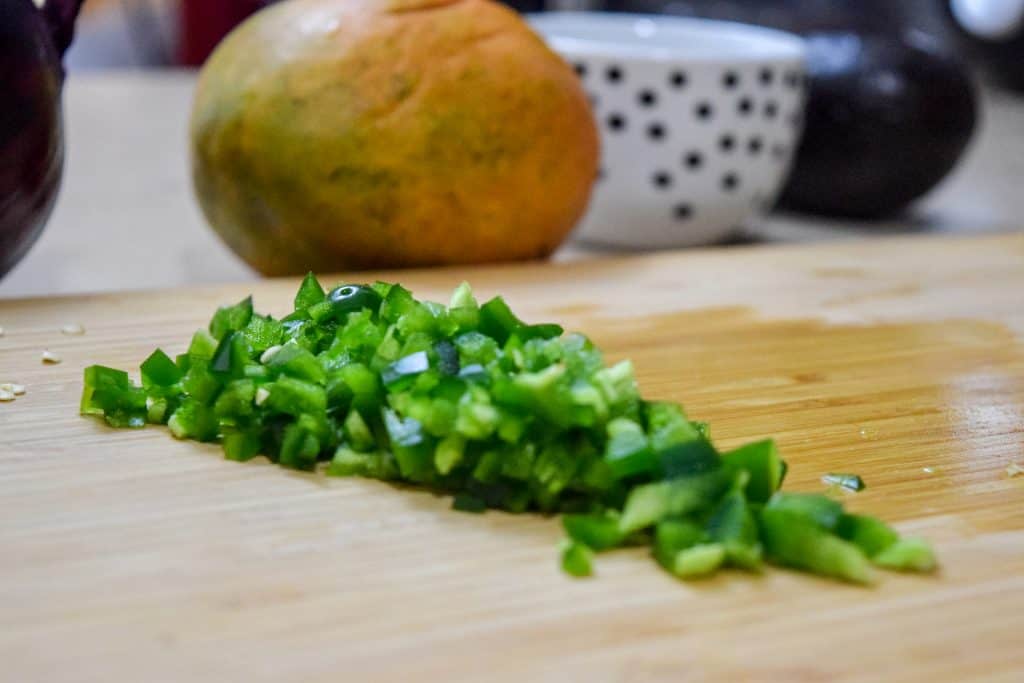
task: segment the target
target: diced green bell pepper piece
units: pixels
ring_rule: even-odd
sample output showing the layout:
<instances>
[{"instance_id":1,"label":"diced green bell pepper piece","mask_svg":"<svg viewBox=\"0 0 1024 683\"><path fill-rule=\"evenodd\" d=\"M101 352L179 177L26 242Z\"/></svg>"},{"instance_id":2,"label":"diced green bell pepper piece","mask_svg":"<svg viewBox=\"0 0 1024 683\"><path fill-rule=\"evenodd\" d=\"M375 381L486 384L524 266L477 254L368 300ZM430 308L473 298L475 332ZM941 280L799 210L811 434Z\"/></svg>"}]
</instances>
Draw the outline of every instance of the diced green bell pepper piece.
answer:
<instances>
[{"instance_id":1,"label":"diced green bell pepper piece","mask_svg":"<svg viewBox=\"0 0 1024 683\"><path fill-rule=\"evenodd\" d=\"M437 368L439 372L445 375L458 375L460 371L459 354L455 346L451 341L444 339L434 343L433 348L434 355L437 357Z\"/></svg>"},{"instance_id":2,"label":"diced green bell pepper piece","mask_svg":"<svg viewBox=\"0 0 1024 683\"><path fill-rule=\"evenodd\" d=\"M591 576L593 572L592 562L593 554L590 548L583 544L571 541L564 542L561 551L561 566L564 571L571 576L579 578Z\"/></svg>"},{"instance_id":3,"label":"diced green bell pepper piece","mask_svg":"<svg viewBox=\"0 0 1024 683\"><path fill-rule=\"evenodd\" d=\"M841 514L835 532L842 538L855 544L870 558L874 558L880 553L895 544L899 539L898 533L879 519L870 516L849 514Z\"/></svg>"},{"instance_id":4,"label":"diced green bell pepper piece","mask_svg":"<svg viewBox=\"0 0 1024 683\"><path fill-rule=\"evenodd\" d=\"M601 551L620 546L626 538L620 531L617 518L604 515L564 515L562 519L563 526L570 538L596 551Z\"/></svg>"},{"instance_id":5,"label":"diced green bell pepper piece","mask_svg":"<svg viewBox=\"0 0 1024 683\"><path fill-rule=\"evenodd\" d=\"M761 512L760 529L765 548L771 558L784 565L821 575L859 584L871 584L876 580L869 559L857 546L834 535L824 528L802 509L773 507L769 504Z\"/></svg>"},{"instance_id":6,"label":"diced green bell pepper piece","mask_svg":"<svg viewBox=\"0 0 1024 683\"><path fill-rule=\"evenodd\" d=\"M353 450L343 443L337 449L327 469L327 475L340 477L359 476L384 480L396 479L398 475L398 469L391 454L379 451L359 452Z\"/></svg>"},{"instance_id":7,"label":"diced green bell pepper piece","mask_svg":"<svg viewBox=\"0 0 1024 683\"><path fill-rule=\"evenodd\" d=\"M420 351L401 358L386 367L381 373L382 382L389 391L401 391L410 385L416 376L428 370L430 366L428 355L425 351Z\"/></svg>"},{"instance_id":8,"label":"diced green bell pepper piece","mask_svg":"<svg viewBox=\"0 0 1024 683\"><path fill-rule=\"evenodd\" d=\"M270 355L265 364L272 372L279 373L297 379L319 384L325 383L326 373L315 355L308 350L293 342L289 342Z\"/></svg>"},{"instance_id":9,"label":"diced green bell pepper piece","mask_svg":"<svg viewBox=\"0 0 1024 683\"><path fill-rule=\"evenodd\" d=\"M746 486L745 493L748 500L759 503L766 503L781 485L784 463L779 456L775 442L770 439L747 444L722 455L723 466L732 471L746 470L750 475Z\"/></svg>"},{"instance_id":10,"label":"diced green bell pepper piece","mask_svg":"<svg viewBox=\"0 0 1024 683\"><path fill-rule=\"evenodd\" d=\"M574 457L564 443L556 441L545 445L539 453L534 464L533 475L534 480L545 496L553 497L562 491L572 480L580 463L578 459Z\"/></svg>"},{"instance_id":11,"label":"diced green bell pepper piece","mask_svg":"<svg viewBox=\"0 0 1024 683\"><path fill-rule=\"evenodd\" d=\"M209 331L215 340L220 340L229 333L239 331L245 328L253 314L253 304L251 295L234 305L219 308L211 320L209 326Z\"/></svg>"},{"instance_id":12,"label":"diced green bell pepper piece","mask_svg":"<svg viewBox=\"0 0 1024 683\"><path fill-rule=\"evenodd\" d=\"M938 565L931 546L924 539L914 538L902 538L880 552L871 559L875 564L889 570L926 573L934 571Z\"/></svg>"},{"instance_id":13,"label":"diced green bell pepper piece","mask_svg":"<svg viewBox=\"0 0 1024 683\"><path fill-rule=\"evenodd\" d=\"M268 316L260 316L254 315L242 331L254 353L260 354L269 348L281 344L284 332L284 328L281 323Z\"/></svg>"},{"instance_id":14,"label":"diced green bell pepper piece","mask_svg":"<svg viewBox=\"0 0 1024 683\"><path fill-rule=\"evenodd\" d=\"M168 427L173 435L177 438L182 439L188 438L200 441L213 441L218 435L218 422L213 410L195 399L189 397L184 399L168 420Z\"/></svg>"},{"instance_id":15,"label":"diced green bell pepper piece","mask_svg":"<svg viewBox=\"0 0 1024 683\"><path fill-rule=\"evenodd\" d=\"M495 360L498 355L498 344L494 339L476 331L470 331L455 337L454 344L459 354L461 367L464 367L475 364L483 366Z\"/></svg>"},{"instance_id":16,"label":"diced green bell pepper piece","mask_svg":"<svg viewBox=\"0 0 1024 683\"><path fill-rule=\"evenodd\" d=\"M418 421L412 418L402 418L392 410L384 409L383 414L385 426L392 450L402 476L413 481L425 481L429 479L433 470L432 466L433 446L430 439Z\"/></svg>"},{"instance_id":17,"label":"diced green bell pepper piece","mask_svg":"<svg viewBox=\"0 0 1024 683\"><path fill-rule=\"evenodd\" d=\"M294 310L304 310L309 308L326 300L326 296L323 288L315 276L313 272L309 272L302 281L294 299Z\"/></svg>"},{"instance_id":18,"label":"diced green bell pepper piece","mask_svg":"<svg viewBox=\"0 0 1024 683\"><path fill-rule=\"evenodd\" d=\"M714 574L725 562L727 555L725 547L717 542L697 545L680 551L675 557L672 564L671 572L676 576L683 579L692 579L705 577Z\"/></svg>"},{"instance_id":19,"label":"diced green bell pepper piece","mask_svg":"<svg viewBox=\"0 0 1024 683\"><path fill-rule=\"evenodd\" d=\"M144 418L146 411L146 397L144 392L132 384L126 372L94 364L84 370L84 380L83 391L80 403L80 412L84 415L112 415L116 413L134 414Z\"/></svg>"},{"instance_id":20,"label":"diced green bell pepper piece","mask_svg":"<svg viewBox=\"0 0 1024 683\"><path fill-rule=\"evenodd\" d=\"M261 441L259 431L251 429L231 429L224 432L222 439L223 450L227 459L240 462L248 461L258 455L261 449Z\"/></svg>"},{"instance_id":21,"label":"diced green bell pepper piece","mask_svg":"<svg viewBox=\"0 0 1024 683\"><path fill-rule=\"evenodd\" d=\"M626 502L620 521L620 530L626 534L648 527L668 517L688 514L710 508L727 488L729 483L728 476L721 469L710 472L638 486L632 489Z\"/></svg>"},{"instance_id":22,"label":"diced green bell pepper piece","mask_svg":"<svg viewBox=\"0 0 1024 683\"><path fill-rule=\"evenodd\" d=\"M165 387L170 387L181 381L183 374L177 366L161 349L157 349L143 362L140 368L143 386Z\"/></svg>"},{"instance_id":23,"label":"diced green bell pepper piece","mask_svg":"<svg viewBox=\"0 0 1024 683\"><path fill-rule=\"evenodd\" d=\"M765 509L783 510L802 516L814 524L827 531L835 530L843 513L842 504L824 495L801 493L787 493L777 492L768 502Z\"/></svg>"},{"instance_id":24,"label":"diced green bell pepper piece","mask_svg":"<svg viewBox=\"0 0 1024 683\"><path fill-rule=\"evenodd\" d=\"M710 442L698 436L692 440L668 446L656 454L662 475L667 478L673 478L697 474L712 471L721 467L721 459L717 451Z\"/></svg>"},{"instance_id":25,"label":"diced green bell pepper piece","mask_svg":"<svg viewBox=\"0 0 1024 683\"><path fill-rule=\"evenodd\" d=\"M316 435L299 422L289 424L285 427L278 461L281 465L295 469L304 470L311 470L315 467L321 448L320 441Z\"/></svg>"},{"instance_id":26,"label":"diced green bell pepper piece","mask_svg":"<svg viewBox=\"0 0 1024 683\"><path fill-rule=\"evenodd\" d=\"M489 403L489 397L486 392L478 388L473 388L465 394L459 402L457 409L457 415L454 426L454 430L468 439L479 440L484 440L492 435L500 422L501 415L497 408Z\"/></svg>"},{"instance_id":27,"label":"diced green bell pepper piece","mask_svg":"<svg viewBox=\"0 0 1024 683\"><path fill-rule=\"evenodd\" d=\"M254 411L254 401L256 389L255 381L249 379L234 380L227 384L214 402L213 411L218 418L233 417L246 417L252 415Z\"/></svg>"},{"instance_id":28,"label":"diced green bell pepper piece","mask_svg":"<svg viewBox=\"0 0 1024 683\"><path fill-rule=\"evenodd\" d=\"M484 452L474 467L472 475L475 480L486 484L490 484L496 482L500 475L502 467L502 454L497 450L492 449Z\"/></svg>"},{"instance_id":29,"label":"diced green bell pepper piece","mask_svg":"<svg viewBox=\"0 0 1024 683\"><path fill-rule=\"evenodd\" d=\"M649 473L656 469L658 461L641 426L634 421L626 418L615 418L606 425L607 437L604 455L604 459L615 478L620 479L634 475Z\"/></svg>"},{"instance_id":30,"label":"diced green bell pepper piece","mask_svg":"<svg viewBox=\"0 0 1024 683\"><path fill-rule=\"evenodd\" d=\"M237 379L244 376L246 363L250 360L248 346L243 334L236 332L229 332L222 339L214 353L209 365L210 371L218 375Z\"/></svg>"},{"instance_id":31,"label":"diced green bell pepper piece","mask_svg":"<svg viewBox=\"0 0 1024 683\"><path fill-rule=\"evenodd\" d=\"M727 562L734 566L750 570L758 570L761 565L761 552L757 524L742 491L734 489L725 495L719 502L708 521L707 527L710 538L724 547Z\"/></svg>"},{"instance_id":32,"label":"diced green bell pepper piece","mask_svg":"<svg viewBox=\"0 0 1024 683\"><path fill-rule=\"evenodd\" d=\"M523 322L516 317L502 297L498 296L493 298L480 307L480 321L479 326L482 333L496 340L499 345L503 345L512 333L524 326Z\"/></svg>"},{"instance_id":33,"label":"diced green bell pepper piece","mask_svg":"<svg viewBox=\"0 0 1024 683\"><path fill-rule=\"evenodd\" d=\"M218 338L214 338L207 330L197 330L193 336L187 352L191 360L198 359L211 359L218 345Z\"/></svg>"},{"instance_id":34,"label":"diced green bell pepper piece","mask_svg":"<svg viewBox=\"0 0 1024 683\"><path fill-rule=\"evenodd\" d=\"M657 562L670 572L674 570L675 560L678 554L684 550L707 541L707 534L701 526L689 520L676 519L658 522L655 528L653 547L653 553Z\"/></svg>"},{"instance_id":35,"label":"diced green bell pepper piece","mask_svg":"<svg viewBox=\"0 0 1024 683\"><path fill-rule=\"evenodd\" d=\"M299 416L303 414L325 414L327 401L326 392L324 388L316 384L282 375L276 381L266 384L264 388L270 393L263 405L275 411L295 416Z\"/></svg>"},{"instance_id":36,"label":"diced green bell pepper piece","mask_svg":"<svg viewBox=\"0 0 1024 683\"><path fill-rule=\"evenodd\" d=\"M343 428L346 440L350 443L355 450L364 452L372 449L375 444L375 439L368 425L359 412L355 410L350 410L346 416L343 424Z\"/></svg>"},{"instance_id":37,"label":"diced green bell pepper piece","mask_svg":"<svg viewBox=\"0 0 1024 683\"><path fill-rule=\"evenodd\" d=\"M437 471L442 475L447 475L460 463L464 456L466 445L466 439L461 435L456 433L452 433L440 440L436 448L434 456L434 464Z\"/></svg>"}]
</instances>

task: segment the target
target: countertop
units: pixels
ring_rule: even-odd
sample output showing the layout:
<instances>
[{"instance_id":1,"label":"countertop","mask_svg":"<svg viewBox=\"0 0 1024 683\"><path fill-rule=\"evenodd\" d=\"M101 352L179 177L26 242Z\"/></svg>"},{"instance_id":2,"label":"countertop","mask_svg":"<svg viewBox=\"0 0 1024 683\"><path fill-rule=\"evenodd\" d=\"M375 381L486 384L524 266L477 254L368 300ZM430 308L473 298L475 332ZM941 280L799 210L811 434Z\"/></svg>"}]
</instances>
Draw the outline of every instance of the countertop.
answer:
<instances>
[{"instance_id":1,"label":"countertop","mask_svg":"<svg viewBox=\"0 0 1024 683\"><path fill-rule=\"evenodd\" d=\"M0 298L246 281L258 276L235 257L206 225L192 195L187 158L187 125L195 74L187 71L141 72L73 73L66 87L67 166L64 183L50 224L30 254L0 284ZM1020 229L1020 216L1024 211L1024 193L1020 193L1020 179L1024 177L1024 97L986 91L979 133L961 166L904 218L875 225L778 215L741 227L737 241L800 241L855 238L870 235L924 232L1000 232ZM561 260L593 256L602 253L570 241L555 257Z\"/></svg>"}]
</instances>

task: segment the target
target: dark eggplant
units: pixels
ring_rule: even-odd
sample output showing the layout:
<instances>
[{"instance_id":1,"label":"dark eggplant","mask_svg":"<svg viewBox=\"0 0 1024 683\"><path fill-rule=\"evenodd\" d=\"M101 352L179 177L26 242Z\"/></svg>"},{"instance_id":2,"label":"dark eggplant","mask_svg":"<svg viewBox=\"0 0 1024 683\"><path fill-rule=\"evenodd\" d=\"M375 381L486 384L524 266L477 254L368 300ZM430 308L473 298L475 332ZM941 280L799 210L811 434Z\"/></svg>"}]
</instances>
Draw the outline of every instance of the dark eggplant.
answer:
<instances>
[{"instance_id":1,"label":"dark eggplant","mask_svg":"<svg viewBox=\"0 0 1024 683\"><path fill-rule=\"evenodd\" d=\"M954 59L921 43L915 45L898 38L837 33L808 36L808 96L803 137L780 203L787 208L838 216L874 218L897 212L932 188L955 166L971 138L977 119L977 99L975 87L965 68Z\"/></svg>"},{"instance_id":2,"label":"dark eggplant","mask_svg":"<svg viewBox=\"0 0 1024 683\"><path fill-rule=\"evenodd\" d=\"M60 181L63 162L63 140L61 116L61 88L64 76L61 59L73 36L73 26L82 0L47 0L40 10L32 0L0 0L0 277L7 273L26 252L39 235L53 207Z\"/></svg>"}]
</instances>

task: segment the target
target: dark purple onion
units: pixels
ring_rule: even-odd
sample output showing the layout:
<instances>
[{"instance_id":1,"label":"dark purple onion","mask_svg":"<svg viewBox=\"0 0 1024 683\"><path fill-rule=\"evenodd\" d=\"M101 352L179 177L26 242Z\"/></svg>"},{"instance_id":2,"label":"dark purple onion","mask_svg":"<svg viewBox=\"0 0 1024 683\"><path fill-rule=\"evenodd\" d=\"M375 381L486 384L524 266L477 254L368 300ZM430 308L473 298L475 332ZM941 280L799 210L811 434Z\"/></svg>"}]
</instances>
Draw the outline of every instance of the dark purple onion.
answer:
<instances>
[{"instance_id":1,"label":"dark purple onion","mask_svg":"<svg viewBox=\"0 0 1024 683\"><path fill-rule=\"evenodd\" d=\"M82 0L47 0L43 10L38 9L32 0L0 0L0 277L7 273L37 239L53 207L60 181L63 162L63 138L61 117L62 55L72 40L74 23Z\"/></svg>"}]
</instances>

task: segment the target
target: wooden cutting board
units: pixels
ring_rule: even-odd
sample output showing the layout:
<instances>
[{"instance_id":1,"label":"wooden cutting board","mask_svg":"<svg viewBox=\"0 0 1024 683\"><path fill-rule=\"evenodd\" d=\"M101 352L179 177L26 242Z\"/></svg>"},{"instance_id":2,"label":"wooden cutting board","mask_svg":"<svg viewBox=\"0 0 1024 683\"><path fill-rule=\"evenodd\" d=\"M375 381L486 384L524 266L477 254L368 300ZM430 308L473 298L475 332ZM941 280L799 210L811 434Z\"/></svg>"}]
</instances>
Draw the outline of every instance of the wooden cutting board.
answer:
<instances>
[{"instance_id":1,"label":"wooden cutting board","mask_svg":"<svg viewBox=\"0 0 1024 683\"><path fill-rule=\"evenodd\" d=\"M157 345L176 354L217 305L254 292L258 309L279 314L288 309L295 281L267 281L245 286L0 302L0 380L24 383L29 393L0 407L0 674L5 681L382 681L438 680L595 681L1024 681L1024 475L1011 479L1005 468L1024 458L1024 234L976 239L904 239L820 246L736 248L571 263L408 272L395 275L421 295L439 299L464 278L483 296L501 292L530 320L557 320L589 333L614 359L632 357L646 395L683 401L694 418L709 420L722 447L774 434L790 464L789 490L822 491L822 473L858 471L870 488L848 496L848 506L893 520L902 531L931 538L943 564L938 577L889 576L875 589L856 588L772 568L759 578L728 570L710 581L683 584L662 573L641 549L600 556L595 579L571 580L557 569L558 522L534 516L459 514L443 498L369 481L333 479L222 460L216 447L174 441L163 428L118 432L76 415L82 367L94 362L132 368ZM83 323L85 336L62 336L62 324ZM44 347L64 358L58 366L39 362Z\"/></svg>"}]
</instances>

